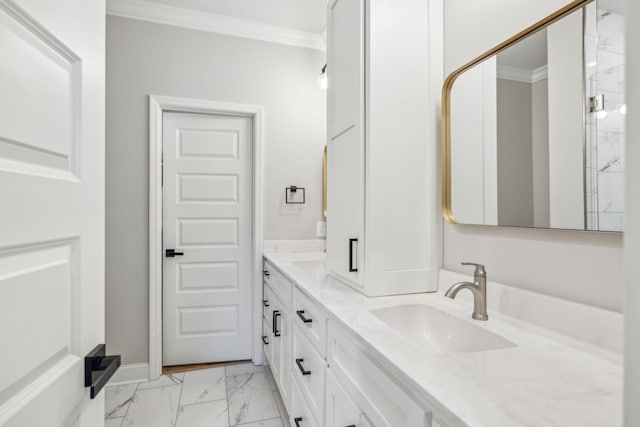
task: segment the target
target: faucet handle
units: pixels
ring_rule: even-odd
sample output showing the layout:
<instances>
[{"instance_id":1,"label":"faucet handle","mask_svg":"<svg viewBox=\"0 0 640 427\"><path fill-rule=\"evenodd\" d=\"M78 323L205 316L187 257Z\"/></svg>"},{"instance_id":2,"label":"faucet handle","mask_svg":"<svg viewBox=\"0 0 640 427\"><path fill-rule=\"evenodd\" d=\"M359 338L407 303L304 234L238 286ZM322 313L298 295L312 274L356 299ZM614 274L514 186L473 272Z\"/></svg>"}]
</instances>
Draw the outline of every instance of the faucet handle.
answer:
<instances>
[{"instance_id":1,"label":"faucet handle","mask_svg":"<svg viewBox=\"0 0 640 427\"><path fill-rule=\"evenodd\" d=\"M469 262L462 262L461 264L464 266L475 266L474 276L482 277L486 277L486 273L485 266L481 264Z\"/></svg>"}]
</instances>

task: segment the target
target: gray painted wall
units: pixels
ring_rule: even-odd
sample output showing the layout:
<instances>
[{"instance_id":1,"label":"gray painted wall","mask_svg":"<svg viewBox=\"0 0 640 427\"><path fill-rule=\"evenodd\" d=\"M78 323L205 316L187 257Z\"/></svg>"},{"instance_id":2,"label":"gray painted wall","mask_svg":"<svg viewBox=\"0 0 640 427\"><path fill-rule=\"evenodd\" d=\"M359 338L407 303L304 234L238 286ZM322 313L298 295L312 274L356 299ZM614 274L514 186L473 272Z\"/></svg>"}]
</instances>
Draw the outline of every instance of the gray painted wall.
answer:
<instances>
[{"instance_id":1,"label":"gray painted wall","mask_svg":"<svg viewBox=\"0 0 640 427\"><path fill-rule=\"evenodd\" d=\"M533 191L534 227L548 228L550 223L549 200L549 132L548 79L543 79L532 84L532 131Z\"/></svg>"},{"instance_id":2,"label":"gray painted wall","mask_svg":"<svg viewBox=\"0 0 640 427\"><path fill-rule=\"evenodd\" d=\"M502 79L497 79L497 119L498 211L498 224L508 226L533 227L533 193L532 150L532 84Z\"/></svg>"},{"instance_id":3,"label":"gray painted wall","mask_svg":"<svg viewBox=\"0 0 640 427\"><path fill-rule=\"evenodd\" d=\"M107 93L106 124L107 128L106 225L106 341L111 353L123 354L123 363L148 362L148 94L208 99L218 101L261 105L265 107L265 142L264 221L265 239L311 239L315 237L315 222L322 220L322 152L326 137L326 94L318 89L317 78L326 58L323 52L108 16L107 21ZM284 188L290 185L306 186L307 205L284 205Z\"/></svg>"},{"instance_id":4,"label":"gray painted wall","mask_svg":"<svg viewBox=\"0 0 640 427\"><path fill-rule=\"evenodd\" d=\"M618 311L622 311L622 234L523 229L474 226L457 226L446 224L444 228L444 267L450 270L471 273L469 269L460 267L460 261L473 261L486 264L490 279L565 299ZM445 75L449 73L523 29L568 3L560 0L486 0L481 2L470 0L446 0L445 5Z\"/></svg>"}]
</instances>

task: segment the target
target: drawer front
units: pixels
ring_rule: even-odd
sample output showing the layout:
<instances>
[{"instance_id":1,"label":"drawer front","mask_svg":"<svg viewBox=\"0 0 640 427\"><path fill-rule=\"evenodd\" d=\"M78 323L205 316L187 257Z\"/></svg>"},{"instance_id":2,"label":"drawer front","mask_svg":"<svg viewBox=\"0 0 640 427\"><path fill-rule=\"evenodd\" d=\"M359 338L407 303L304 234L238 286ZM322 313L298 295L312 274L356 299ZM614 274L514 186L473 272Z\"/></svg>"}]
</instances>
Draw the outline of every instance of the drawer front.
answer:
<instances>
[{"instance_id":1,"label":"drawer front","mask_svg":"<svg viewBox=\"0 0 640 427\"><path fill-rule=\"evenodd\" d=\"M322 425L322 418L324 414L325 376L326 363L324 359L309 341L302 332L300 326L294 323L293 334L293 357L292 372L308 402L309 408L318 422Z\"/></svg>"},{"instance_id":2,"label":"drawer front","mask_svg":"<svg viewBox=\"0 0 640 427\"><path fill-rule=\"evenodd\" d=\"M274 268L270 272L271 281L270 286L275 295L281 300L284 305L284 308L289 309L291 306L292 290L293 286L291 282L281 272Z\"/></svg>"},{"instance_id":3,"label":"drawer front","mask_svg":"<svg viewBox=\"0 0 640 427\"><path fill-rule=\"evenodd\" d=\"M329 322L327 332L328 340L327 347L329 367L328 372L332 373L352 399L366 418L374 425L378 427L427 427L431 425L432 412L424 410L419 406L383 371L366 354L360 346L338 327L333 322Z\"/></svg>"},{"instance_id":4,"label":"drawer front","mask_svg":"<svg viewBox=\"0 0 640 427\"><path fill-rule=\"evenodd\" d=\"M292 381L292 394L290 415L292 423L291 422L292 427L319 427L319 425L316 421L301 391L297 381Z\"/></svg>"},{"instance_id":5,"label":"drawer front","mask_svg":"<svg viewBox=\"0 0 640 427\"><path fill-rule=\"evenodd\" d=\"M324 311L320 309L318 305L310 300L301 290L295 287L293 294L293 322L299 326L301 330L318 351L322 357L326 357L326 331L327 317Z\"/></svg>"},{"instance_id":6,"label":"drawer front","mask_svg":"<svg viewBox=\"0 0 640 427\"><path fill-rule=\"evenodd\" d=\"M262 327L262 340L263 350L269 364L271 364L271 343L272 339L271 334L271 325L263 318Z\"/></svg>"},{"instance_id":7,"label":"drawer front","mask_svg":"<svg viewBox=\"0 0 640 427\"><path fill-rule=\"evenodd\" d=\"M276 269L265 259L263 263L263 281L269 285L272 285L273 277L273 271Z\"/></svg>"},{"instance_id":8,"label":"drawer front","mask_svg":"<svg viewBox=\"0 0 640 427\"><path fill-rule=\"evenodd\" d=\"M275 302L273 298L273 293L270 287L265 283L263 286L263 297L262 306L263 316L266 321L270 326L272 323L272 313L274 309L274 304Z\"/></svg>"}]
</instances>

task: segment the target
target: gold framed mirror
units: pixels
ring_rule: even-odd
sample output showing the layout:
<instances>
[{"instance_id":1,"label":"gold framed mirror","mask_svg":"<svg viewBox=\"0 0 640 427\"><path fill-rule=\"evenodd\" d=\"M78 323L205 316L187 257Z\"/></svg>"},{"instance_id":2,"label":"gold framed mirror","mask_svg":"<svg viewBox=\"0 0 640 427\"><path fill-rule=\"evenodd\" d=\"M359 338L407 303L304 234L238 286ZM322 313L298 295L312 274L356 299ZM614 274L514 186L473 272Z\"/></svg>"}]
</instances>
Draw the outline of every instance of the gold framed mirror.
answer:
<instances>
[{"instance_id":1,"label":"gold framed mirror","mask_svg":"<svg viewBox=\"0 0 640 427\"><path fill-rule=\"evenodd\" d=\"M624 14L621 0L576 0L454 71L445 81L442 94L442 213L449 223L462 224L600 231L622 231L623 201L624 116L626 109L624 98Z\"/></svg>"}]
</instances>

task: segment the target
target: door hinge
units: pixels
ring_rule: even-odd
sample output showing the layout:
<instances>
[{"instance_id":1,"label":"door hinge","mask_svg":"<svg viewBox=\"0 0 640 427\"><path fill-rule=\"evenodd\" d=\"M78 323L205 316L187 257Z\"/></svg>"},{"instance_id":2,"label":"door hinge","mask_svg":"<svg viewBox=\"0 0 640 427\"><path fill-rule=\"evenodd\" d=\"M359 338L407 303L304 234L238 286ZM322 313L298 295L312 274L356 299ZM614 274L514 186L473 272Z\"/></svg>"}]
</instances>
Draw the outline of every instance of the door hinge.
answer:
<instances>
[{"instance_id":1,"label":"door hinge","mask_svg":"<svg viewBox=\"0 0 640 427\"><path fill-rule=\"evenodd\" d=\"M590 98L589 99L589 108L591 113L599 112L604 110L604 104L605 100L604 98L604 94L599 94L601 95L594 96Z\"/></svg>"}]
</instances>

